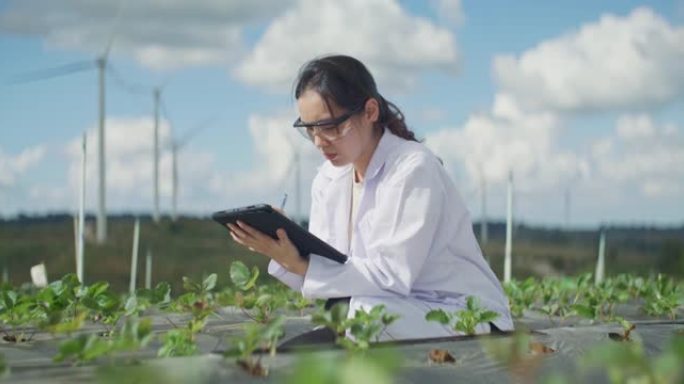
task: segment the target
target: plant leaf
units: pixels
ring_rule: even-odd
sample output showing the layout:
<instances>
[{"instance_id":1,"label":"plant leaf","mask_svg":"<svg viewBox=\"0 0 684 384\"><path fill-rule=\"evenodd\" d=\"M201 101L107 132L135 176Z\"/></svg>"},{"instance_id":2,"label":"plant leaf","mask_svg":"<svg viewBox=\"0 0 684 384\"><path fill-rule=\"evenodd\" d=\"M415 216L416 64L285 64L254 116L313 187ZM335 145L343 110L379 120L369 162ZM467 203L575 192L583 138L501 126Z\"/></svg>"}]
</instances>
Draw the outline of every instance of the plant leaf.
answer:
<instances>
[{"instance_id":1,"label":"plant leaf","mask_svg":"<svg viewBox=\"0 0 684 384\"><path fill-rule=\"evenodd\" d=\"M440 309L435 309L437 310L432 310L427 313L425 317L426 321L435 321L445 325L449 324L450 320L450 316L444 311Z\"/></svg>"}]
</instances>

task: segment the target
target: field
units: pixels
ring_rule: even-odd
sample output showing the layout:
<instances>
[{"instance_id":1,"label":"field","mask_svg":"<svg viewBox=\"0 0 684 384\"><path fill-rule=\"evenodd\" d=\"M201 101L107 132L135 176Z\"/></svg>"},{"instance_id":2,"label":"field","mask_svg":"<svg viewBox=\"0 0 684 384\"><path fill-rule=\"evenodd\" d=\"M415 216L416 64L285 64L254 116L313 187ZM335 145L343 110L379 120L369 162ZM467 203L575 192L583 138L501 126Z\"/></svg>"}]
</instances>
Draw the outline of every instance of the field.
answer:
<instances>
[{"instance_id":1,"label":"field","mask_svg":"<svg viewBox=\"0 0 684 384\"><path fill-rule=\"evenodd\" d=\"M181 218L176 225L165 219L158 226L152 223L149 217L141 217L138 287L144 283L145 256L148 250L152 250L153 264L152 282L165 281L171 284L174 292L180 290L182 276L200 278L209 271L218 273L220 277L227 277L227 266L236 259L265 269L266 260L235 245L224 229L206 218ZM0 267L7 266L11 284L18 285L30 281L29 270L32 265L45 262L50 280L75 271L73 218L63 215L45 217L0 221ZM518 278L572 275L594 271L598 245L598 233L594 230L563 230L551 228L536 228L520 225L515 227L513 249L513 276ZM607 229L606 274L635 273L644 276L661 272L680 278L684 277L684 226L676 228L616 227ZM116 291L122 292L128 289L129 284L134 216L119 216L109 219L109 242L99 247L93 243L93 218L89 218L85 254L85 283L106 279ZM502 278L505 226L500 223L490 223L489 228L489 242L482 248L496 274ZM475 233L479 234L479 226L475 223Z\"/></svg>"},{"instance_id":2,"label":"field","mask_svg":"<svg viewBox=\"0 0 684 384\"><path fill-rule=\"evenodd\" d=\"M517 226L514 247L514 281L504 285L515 318L516 332L473 336L474 327L492 316L472 301L470 307L456 314L432 313L425 321L439 321L465 335L451 338L376 343L377 337L394 318L380 307L347 320L343 306L324 312L321 302L310 302L264 275L265 260L234 246L222 228L207 220L185 218L179 224L142 222L138 288L142 285L145 249L154 250L153 288L127 293L132 237L132 217L121 217L111 221L110 241L102 247L87 243L85 286L73 274L73 228L69 218L58 218L4 222L0 228L0 258L8 267L10 281L0 288L1 356L0 370L7 381L32 383L47 382L207 382L377 383L456 382L541 382L546 383L611 382L678 383L684 381L684 288L681 277L682 229L612 228L608 231L607 280L597 285L592 275L597 235L592 231L566 232ZM287 341L322 324L338 334L336 343L292 345ZM501 225L491 225L491 241L483 248L499 276L503 250ZM51 284L41 289L27 283L29 266L45 261ZM640 273L624 274L625 269Z\"/></svg>"}]
</instances>

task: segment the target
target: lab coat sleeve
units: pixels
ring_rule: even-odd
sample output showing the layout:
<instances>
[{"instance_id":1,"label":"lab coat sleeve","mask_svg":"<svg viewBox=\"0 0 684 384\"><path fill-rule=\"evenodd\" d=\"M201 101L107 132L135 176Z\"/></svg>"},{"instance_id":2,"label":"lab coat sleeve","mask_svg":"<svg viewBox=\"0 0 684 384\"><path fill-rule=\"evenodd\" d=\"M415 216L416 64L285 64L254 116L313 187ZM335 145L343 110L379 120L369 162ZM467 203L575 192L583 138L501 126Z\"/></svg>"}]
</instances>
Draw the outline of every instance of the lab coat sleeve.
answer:
<instances>
[{"instance_id":1,"label":"lab coat sleeve","mask_svg":"<svg viewBox=\"0 0 684 384\"><path fill-rule=\"evenodd\" d=\"M444 189L436 167L436 161L423 153L404 160L381 181L384 185L378 187L372 223L367 228L361 228L367 258L351 257L346 264L339 264L316 255L310 256L310 262L302 287L304 297L313 298L342 297L359 295L380 296L408 296L414 281L422 268L432 245L444 202Z\"/></svg>"},{"instance_id":2,"label":"lab coat sleeve","mask_svg":"<svg viewBox=\"0 0 684 384\"><path fill-rule=\"evenodd\" d=\"M295 290L301 290L303 282L303 277L299 275L292 273L288 271L277 262L275 260L271 260L268 265L268 273L282 282L292 289Z\"/></svg>"}]
</instances>

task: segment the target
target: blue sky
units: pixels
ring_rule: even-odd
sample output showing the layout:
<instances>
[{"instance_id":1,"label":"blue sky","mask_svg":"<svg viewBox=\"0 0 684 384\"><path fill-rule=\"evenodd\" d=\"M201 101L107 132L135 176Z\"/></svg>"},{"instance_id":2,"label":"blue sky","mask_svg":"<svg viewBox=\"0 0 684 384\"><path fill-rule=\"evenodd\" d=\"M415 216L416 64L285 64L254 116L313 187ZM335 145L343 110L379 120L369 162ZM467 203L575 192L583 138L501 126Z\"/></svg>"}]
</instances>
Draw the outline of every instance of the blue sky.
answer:
<instances>
[{"instance_id":1,"label":"blue sky","mask_svg":"<svg viewBox=\"0 0 684 384\"><path fill-rule=\"evenodd\" d=\"M680 225L684 220L684 63L684 2L586 1L565 2L499 1L322 1L306 0L276 1L91 1L87 7L77 0L0 1L0 170L0 215L73 211L77 208L80 161L78 138L88 131L87 210L95 212L96 174L97 73L95 69L39 81L9 84L17 76L98 57L113 35L107 80L108 204L109 212L152 212L152 87L163 85L161 210L168 214L171 194L169 137L182 137L208 119L212 121L181 150L179 210L192 215L255 202L277 202L285 191L290 194L290 212L297 212L293 156L299 150L302 193L299 213L307 214L309 184L322 158L289 127L297 114L289 91L298 67L311 57L327 53L347 53L361 58L376 76L382 94L400 106L414 130L444 161L475 219L481 215L481 180L486 180L487 216L501 220L505 212L506 176L511 169L516 184L515 217L530 224L588 226L607 223ZM142 94L128 92L121 82L146 90ZM571 198L566 212L565 195Z\"/></svg>"}]
</instances>

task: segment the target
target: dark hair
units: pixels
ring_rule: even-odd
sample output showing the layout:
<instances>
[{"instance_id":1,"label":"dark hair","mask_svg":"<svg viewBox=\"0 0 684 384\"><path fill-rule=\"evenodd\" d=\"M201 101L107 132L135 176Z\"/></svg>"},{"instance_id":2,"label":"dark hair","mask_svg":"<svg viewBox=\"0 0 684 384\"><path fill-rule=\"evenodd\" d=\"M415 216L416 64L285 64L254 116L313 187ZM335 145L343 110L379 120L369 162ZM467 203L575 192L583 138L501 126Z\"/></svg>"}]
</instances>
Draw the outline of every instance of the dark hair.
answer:
<instances>
[{"instance_id":1,"label":"dark hair","mask_svg":"<svg viewBox=\"0 0 684 384\"><path fill-rule=\"evenodd\" d=\"M376 99L379 105L379 115L377 126L386 127L394 134L407 140L418 141L413 133L406 125L403 114L396 105L386 100L377 90L376 84L371 74L362 62L352 57L343 55L332 55L314 59L308 62L300 69L296 83L294 93L296 100L307 90L311 89L319 93L330 109L330 101L343 108L351 110L360 106L370 98Z\"/></svg>"}]
</instances>

